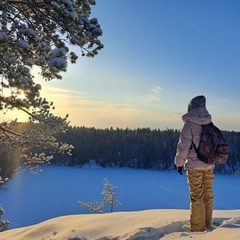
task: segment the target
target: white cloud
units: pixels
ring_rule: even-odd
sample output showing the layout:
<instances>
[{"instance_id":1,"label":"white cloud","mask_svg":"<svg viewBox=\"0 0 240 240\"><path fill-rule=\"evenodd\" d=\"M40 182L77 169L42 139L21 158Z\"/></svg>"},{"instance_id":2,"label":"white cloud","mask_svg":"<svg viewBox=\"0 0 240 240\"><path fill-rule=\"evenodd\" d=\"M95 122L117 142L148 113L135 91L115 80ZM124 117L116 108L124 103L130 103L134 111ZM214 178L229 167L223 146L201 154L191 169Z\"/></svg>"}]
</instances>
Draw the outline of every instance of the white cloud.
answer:
<instances>
[{"instance_id":1,"label":"white cloud","mask_svg":"<svg viewBox=\"0 0 240 240\"><path fill-rule=\"evenodd\" d=\"M166 129L167 128L180 128L182 123L180 115L173 112L169 112L163 111L159 102L162 89L161 87L157 86L149 90L149 94L139 100L133 98L123 102L106 101L102 100L88 98L87 94L80 92L47 86L44 90L45 95L48 99L53 101L56 108L55 112L60 115L64 116L69 113L70 124L76 126L81 126L101 128L119 127L122 128L132 128L145 127Z\"/></svg>"},{"instance_id":2,"label":"white cloud","mask_svg":"<svg viewBox=\"0 0 240 240\"><path fill-rule=\"evenodd\" d=\"M155 104L155 103L160 101L161 99L161 94L163 89L159 86L156 86L152 89L150 89L150 93L147 94L141 97L142 102L145 104Z\"/></svg>"},{"instance_id":3,"label":"white cloud","mask_svg":"<svg viewBox=\"0 0 240 240\"><path fill-rule=\"evenodd\" d=\"M157 86L154 88L150 90L154 93L158 93L157 94L162 92L163 89L159 86Z\"/></svg>"}]
</instances>

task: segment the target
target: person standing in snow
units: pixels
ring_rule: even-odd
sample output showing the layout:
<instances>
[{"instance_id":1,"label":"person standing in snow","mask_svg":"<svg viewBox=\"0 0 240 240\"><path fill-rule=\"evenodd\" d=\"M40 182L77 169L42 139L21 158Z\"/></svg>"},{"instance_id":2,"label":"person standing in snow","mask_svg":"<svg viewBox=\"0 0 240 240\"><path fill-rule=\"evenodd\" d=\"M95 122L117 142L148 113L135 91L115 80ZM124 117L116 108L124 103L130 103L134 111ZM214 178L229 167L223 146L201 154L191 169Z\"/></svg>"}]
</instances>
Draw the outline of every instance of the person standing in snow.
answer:
<instances>
[{"instance_id":1,"label":"person standing in snow","mask_svg":"<svg viewBox=\"0 0 240 240\"><path fill-rule=\"evenodd\" d=\"M208 124L212 121L211 115L208 112L206 108L206 98L203 96L196 96L189 102L188 107L187 113L182 116L182 119L184 123L182 130L181 130L174 162L177 168L178 172L182 175L183 166L186 171L190 195L190 231L194 232L203 231L212 227L213 199L214 197L212 189L214 176L213 174L214 164L207 164L202 161L198 159L196 152L192 144L193 141L196 147L198 147L200 141L201 129L201 125Z\"/></svg>"}]
</instances>

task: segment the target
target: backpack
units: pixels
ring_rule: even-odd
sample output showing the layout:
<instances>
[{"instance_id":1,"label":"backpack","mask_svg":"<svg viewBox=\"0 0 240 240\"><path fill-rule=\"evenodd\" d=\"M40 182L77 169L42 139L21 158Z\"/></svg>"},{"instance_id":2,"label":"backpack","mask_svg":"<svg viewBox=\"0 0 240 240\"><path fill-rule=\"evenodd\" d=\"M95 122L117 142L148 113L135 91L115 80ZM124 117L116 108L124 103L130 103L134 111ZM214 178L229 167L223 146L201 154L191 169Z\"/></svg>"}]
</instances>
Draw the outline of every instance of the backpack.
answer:
<instances>
[{"instance_id":1,"label":"backpack","mask_svg":"<svg viewBox=\"0 0 240 240\"><path fill-rule=\"evenodd\" d=\"M200 160L208 164L221 164L225 163L228 159L229 155L229 147L223 134L219 128L217 128L212 122L210 123L202 126L200 141L199 146L197 149L196 146L193 141L192 144L196 152L199 159Z\"/></svg>"}]
</instances>

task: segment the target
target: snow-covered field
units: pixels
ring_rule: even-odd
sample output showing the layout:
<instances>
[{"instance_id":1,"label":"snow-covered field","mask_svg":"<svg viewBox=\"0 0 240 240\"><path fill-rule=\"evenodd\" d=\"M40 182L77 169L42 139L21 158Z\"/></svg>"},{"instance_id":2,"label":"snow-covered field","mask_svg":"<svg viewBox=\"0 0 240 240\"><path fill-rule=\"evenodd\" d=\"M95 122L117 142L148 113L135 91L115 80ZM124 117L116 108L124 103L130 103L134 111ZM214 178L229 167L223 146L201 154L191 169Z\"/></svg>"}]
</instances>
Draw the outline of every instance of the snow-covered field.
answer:
<instances>
[{"instance_id":1,"label":"snow-covered field","mask_svg":"<svg viewBox=\"0 0 240 240\"><path fill-rule=\"evenodd\" d=\"M216 226L212 231L201 233L190 233L187 226L189 217L189 197L186 176L180 176L176 171L168 172L114 168L79 168L48 166L44 166L42 174L34 175L28 172L17 173L14 178L0 188L0 202L6 213L2 218L11 221L9 228L14 230L9 230L0 234L0 239L22 239L26 240L35 239L80 240L105 239L187 239L239 239L240 233L240 176L215 175L214 189L215 201L214 221ZM102 180L106 177L113 185L118 186L117 198L122 204L115 207L113 214L91 214L78 204L78 200L86 202L95 200L102 201L103 197L101 193L103 186Z\"/></svg>"}]
</instances>

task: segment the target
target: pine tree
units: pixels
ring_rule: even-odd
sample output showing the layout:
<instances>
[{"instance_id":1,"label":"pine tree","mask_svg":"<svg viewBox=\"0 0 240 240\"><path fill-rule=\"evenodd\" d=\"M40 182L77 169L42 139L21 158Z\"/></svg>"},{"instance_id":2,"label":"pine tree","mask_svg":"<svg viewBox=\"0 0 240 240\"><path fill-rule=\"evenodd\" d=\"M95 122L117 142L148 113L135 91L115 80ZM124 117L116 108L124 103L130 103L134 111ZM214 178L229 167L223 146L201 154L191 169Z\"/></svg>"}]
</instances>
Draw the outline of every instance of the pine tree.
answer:
<instances>
[{"instance_id":1,"label":"pine tree","mask_svg":"<svg viewBox=\"0 0 240 240\"><path fill-rule=\"evenodd\" d=\"M0 123L0 133L1 141L14 148L19 150L20 156L27 166L34 164L39 164L51 160L52 156L42 152L37 152L30 154L33 147L44 149L48 149L53 152L65 153L69 153L74 146L64 143L58 142L54 136L58 132L66 132L69 124L67 114L66 117L55 116L53 113L54 107L53 103L41 96L41 85L37 83L31 71L34 66L44 80L48 81L62 78L61 73L67 71L68 62L75 63L78 57L76 53L70 51L69 46L74 45L80 48L83 56L94 57L104 46L98 38L103 34L97 18L90 18L91 12L91 6L96 4L95 0L57 0L53 1L47 0L0 0L0 78L1 83L0 92L0 110L6 113L10 110L16 109L28 114L30 122L37 123L34 127L28 128L19 128L17 119L11 122L6 122Z\"/></svg>"},{"instance_id":2,"label":"pine tree","mask_svg":"<svg viewBox=\"0 0 240 240\"><path fill-rule=\"evenodd\" d=\"M106 178L103 180L104 188L101 194L104 196L103 202L106 204L110 205L110 212L113 212L114 205L115 206L119 204L121 203L116 199L116 189L118 189L118 187L113 185L110 183L109 182L107 178Z\"/></svg>"},{"instance_id":3,"label":"pine tree","mask_svg":"<svg viewBox=\"0 0 240 240\"><path fill-rule=\"evenodd\" d=\"M85 202L78 201L78 202L82 207L86 208L91 211L97 213L104 213L104 209L103 211L105 205L110 205L110 212L113 212L113 209L115 205L121 204L116 198L116 189L119 187L115 186L114 186L110 183L109 182L107 178L106 177L103 181L103 186L104 186L103 190L101 194L104 196L103 201L104 202L97 202L97 201L85 203Z\"/></svg>"}]
</instances>

